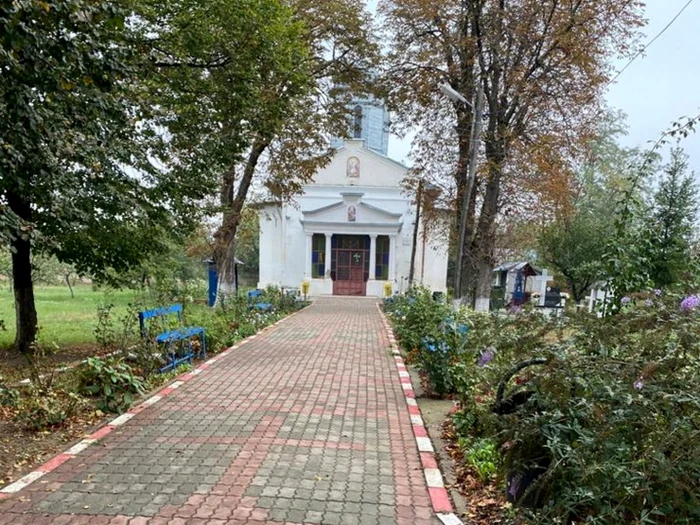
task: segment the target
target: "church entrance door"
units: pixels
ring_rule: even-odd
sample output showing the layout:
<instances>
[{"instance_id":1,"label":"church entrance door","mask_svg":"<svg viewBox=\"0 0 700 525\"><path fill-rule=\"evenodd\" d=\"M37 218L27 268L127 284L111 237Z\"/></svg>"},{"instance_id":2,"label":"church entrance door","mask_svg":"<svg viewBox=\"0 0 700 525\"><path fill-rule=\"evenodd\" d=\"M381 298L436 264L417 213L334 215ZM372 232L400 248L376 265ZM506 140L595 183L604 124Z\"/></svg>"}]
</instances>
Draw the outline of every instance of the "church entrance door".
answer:
<instances>
[{"instance_id":1,"label":"church entrance door","mask_svg":"<svg viewBox=\"0 0 700 525\"><path fill-rule=\"evenodd\" d=\"M345 235L333 236L332 261L332 267L331 276L333 280L333 295L345 295L362 296L366 295L366 282L368 277L369 263L369 236Z\"/></svg>"}]
</instances>

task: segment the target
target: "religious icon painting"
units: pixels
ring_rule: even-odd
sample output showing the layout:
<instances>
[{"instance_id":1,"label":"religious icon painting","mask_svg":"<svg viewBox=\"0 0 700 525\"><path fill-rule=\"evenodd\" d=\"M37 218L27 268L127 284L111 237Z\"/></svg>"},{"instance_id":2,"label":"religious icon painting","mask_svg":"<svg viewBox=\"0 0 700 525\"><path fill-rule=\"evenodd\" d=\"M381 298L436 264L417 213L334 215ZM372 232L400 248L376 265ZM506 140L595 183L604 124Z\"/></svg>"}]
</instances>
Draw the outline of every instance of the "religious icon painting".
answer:
<instances>
[{"instance_id":1,"label":"religious icon painting","mask_svg":"<svg viewBox=\"0 0 700 525\"><path fill-rule=\"evenodd\" d=\"M352 178L360 178L360 160L356 157L352 156L347 161L347 177Z\"/></svg>"}]
</instances>

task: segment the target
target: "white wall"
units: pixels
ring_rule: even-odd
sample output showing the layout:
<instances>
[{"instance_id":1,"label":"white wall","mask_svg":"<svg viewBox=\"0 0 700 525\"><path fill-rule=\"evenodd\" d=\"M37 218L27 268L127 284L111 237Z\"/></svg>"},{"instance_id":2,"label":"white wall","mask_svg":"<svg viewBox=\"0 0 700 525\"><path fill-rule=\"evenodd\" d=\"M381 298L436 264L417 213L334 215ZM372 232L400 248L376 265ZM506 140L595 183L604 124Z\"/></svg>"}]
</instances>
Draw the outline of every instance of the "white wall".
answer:
<instances>
[{"instance_id":1,"label":"white wall","mask_svg":"<svg viewBox=\"0 0 700 525\"><path fill-rule=\"evenodd\" d=\"M399 164L363 148L361 141L348 141L345 148L340 149L327 168L319 170L312 184L304 186L304 193L296 198L295 202L281 206L269 205L260 211L260 274L259 287L270 285L298 287L305 278L311 280L311 295L331 294L332 290L332 279L312 279L306 273L307 231L316 232L310 219L319 217L336 225L332 233L385 234L386 225L397 224L391 228L397 231L393 261L395 265L393 289L400 291L405 290L409 273L413 231L414 209L409 197L403 193L401 182L406 175L407 169ZM423 269L423 246L421 233L416 256L415 282L420 282L421 274L425 285L436 291L446 291L447 251L446 240L430 237L425 247L425 268ZM378 211L358 205L356 223L347 223L347 207L341 206L309 213L344 201L341 193L361 193L360 202L383 211ZM347 159L354 156L360 158L360 178L348 179L346 171ZM384 281L368 281L367 295L383 296ZM387 213L396 214L388 218Z\"/></svg>"}]
</instances>

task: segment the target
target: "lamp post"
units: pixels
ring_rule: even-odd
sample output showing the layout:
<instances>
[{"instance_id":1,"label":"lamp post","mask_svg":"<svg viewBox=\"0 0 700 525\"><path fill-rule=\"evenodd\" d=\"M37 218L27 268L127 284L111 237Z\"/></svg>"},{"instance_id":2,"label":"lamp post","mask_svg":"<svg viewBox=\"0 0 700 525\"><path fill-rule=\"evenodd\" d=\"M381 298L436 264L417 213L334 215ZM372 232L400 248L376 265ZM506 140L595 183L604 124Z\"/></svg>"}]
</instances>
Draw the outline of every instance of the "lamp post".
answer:
<instances>
[{"instance_id":1,"label":"lamp post","mask_svg":"<svg viewBox=\"0 0 700 525\"><path fill-rule=\"evenodd\" d=\"M413 285L415 266L415 261L419 228L419 224L423 197L423 180L422 177L419 181L416 196L416 208L414 224L412 244L408 279L409 287Z\"/></svg>"},{"instance_id":2,"label":"lamp post","mask_svg":"<svg viewBox=\"0 0 700 525\"><path fill-rule=\"evenodd\" d=\"M474 111L470 135L470 154L466 189L463 198L460 217L455 275L455 283L454 290L456 307L461 303L462 291L464 248L466 237L467 217L475 179L479 140L481 133L481 125L484 102L483 97L483 91L480 86L477 90L475 104L471 104L466 98L449 84L443 83L440 87L440 91L453 101L465 104L471 107Z\"/></svg>"}]
</instances>

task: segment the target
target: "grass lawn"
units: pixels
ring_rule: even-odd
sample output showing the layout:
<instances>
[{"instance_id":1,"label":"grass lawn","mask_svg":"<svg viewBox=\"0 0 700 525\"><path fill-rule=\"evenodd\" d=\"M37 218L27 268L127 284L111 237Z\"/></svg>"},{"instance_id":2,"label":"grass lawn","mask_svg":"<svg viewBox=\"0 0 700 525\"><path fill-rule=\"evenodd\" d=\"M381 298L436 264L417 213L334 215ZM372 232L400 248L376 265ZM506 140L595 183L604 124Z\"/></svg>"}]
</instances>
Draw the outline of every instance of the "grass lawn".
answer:
<instances>
[{"instance_id":1,"label":"grass lawn","mask_svg":"<svg viewBox=\"0 0 700 525\"><path fill-rule=\"evenodd\" d=\"M45 344L56 343L59 347L70 346L89 346L95 343L94 330L97 320L97 308L102 305L114 304L113 312L118 318L127 311L127 305L138 300L139 296L138 292L131 290L112 290L100 289L94 292L91 285L79 285L74 287L75 298L72 298L68 288L60 286L43 286L35 288L35 297L40 329L39 341ZM14 342L15 333L14 296L6 287L0 290L0 319L5 321L6 331L0 331L0 348L6 348Z\"/></svg>"}]
</instances>

